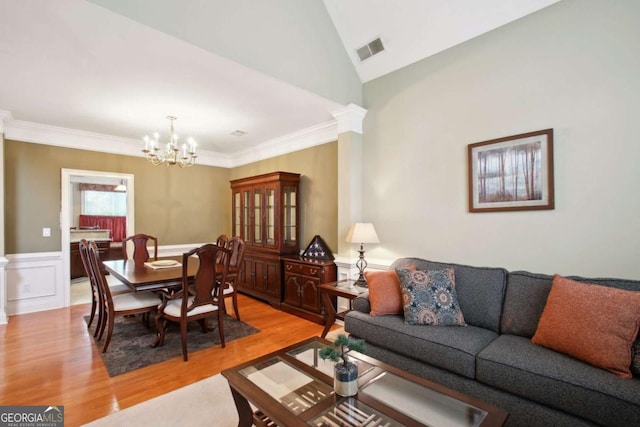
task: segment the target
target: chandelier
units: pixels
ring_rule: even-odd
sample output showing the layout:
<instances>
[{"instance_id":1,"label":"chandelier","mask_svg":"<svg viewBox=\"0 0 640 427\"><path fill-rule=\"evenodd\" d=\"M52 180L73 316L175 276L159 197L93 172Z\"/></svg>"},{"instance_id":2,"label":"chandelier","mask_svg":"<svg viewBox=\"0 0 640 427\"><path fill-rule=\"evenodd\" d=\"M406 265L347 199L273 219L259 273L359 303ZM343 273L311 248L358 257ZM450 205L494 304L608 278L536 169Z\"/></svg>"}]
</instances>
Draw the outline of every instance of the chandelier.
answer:
<instances>
[{"instance_id":1,"label":"chandelier","mask_svg":"<svg viewBox=\"0 0 640 427\"><path fill-rule=\"evenodd\" d=\"M190 167L195 164L196 154L196 143L193 138L189 138L185 144L180 147L178 144L178 136L175 132L173 123L177 118L173 116L166 116L170 123L169 142L161 149L159 143L159 135L156 131L151 139L147 134L144 138L145 146L143 152L146 159L154 165L166 164L168 166Z\"/></svg>"}]
</instances>

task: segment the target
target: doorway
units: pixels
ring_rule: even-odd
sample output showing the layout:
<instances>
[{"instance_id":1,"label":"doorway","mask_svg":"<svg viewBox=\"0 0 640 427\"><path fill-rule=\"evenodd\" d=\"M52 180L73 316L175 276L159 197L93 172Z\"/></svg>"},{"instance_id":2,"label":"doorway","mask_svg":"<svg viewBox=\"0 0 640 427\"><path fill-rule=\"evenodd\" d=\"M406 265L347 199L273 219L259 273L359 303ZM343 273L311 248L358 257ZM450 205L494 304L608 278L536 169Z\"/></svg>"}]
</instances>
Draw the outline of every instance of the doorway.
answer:
<instances>
[{"instance_id":1,"label":"doorway","mask_svg":"<svg viewBox=\"0 0 640 427\"><path fill-rule=\"evenodd\" d=\"M61 246L63 268L64 298L65 306L69 306L71 302L71 228L78 225L74 216L74 210L73 191L74 183L78 183L82 182L96 185L113 183L117 185L123 184L126 188L126 235L135 234L134 220L135 216L134 209L134 176L131 174L123 174L119 173L68 169L62 169L61 176L61 213L60 217L61 233Z\"/></svg>"}]
</instances>

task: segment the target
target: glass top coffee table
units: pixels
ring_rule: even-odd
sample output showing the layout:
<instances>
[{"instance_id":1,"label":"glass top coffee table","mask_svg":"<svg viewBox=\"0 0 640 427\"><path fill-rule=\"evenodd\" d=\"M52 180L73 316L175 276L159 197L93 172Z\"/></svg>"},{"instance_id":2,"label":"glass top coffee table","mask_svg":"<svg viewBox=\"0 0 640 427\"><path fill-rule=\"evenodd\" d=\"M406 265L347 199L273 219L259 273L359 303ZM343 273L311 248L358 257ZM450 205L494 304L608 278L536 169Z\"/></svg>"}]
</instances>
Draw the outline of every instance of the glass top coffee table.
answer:
<instances>
[{"instance_id":1,"label":"glass top coffee table","mask_svg":"<svg viewBox=\"0 0 640 427\"><path fill-rule=\"evenodd\" d=\"M319 350L330 343L321 338L315 337L222 372L229 383L239 417L239 426L307 426L324 427L353 426L446 426L477 427L502 426L508 415L506 411L411 374L361 354L350 352L352 362L358 363L359 381L358 395L351 397L340 397L333 392L333 362L322 360L318 355ZM253 411L251 404L258 410Z\"/></svg>"}]
</instances>

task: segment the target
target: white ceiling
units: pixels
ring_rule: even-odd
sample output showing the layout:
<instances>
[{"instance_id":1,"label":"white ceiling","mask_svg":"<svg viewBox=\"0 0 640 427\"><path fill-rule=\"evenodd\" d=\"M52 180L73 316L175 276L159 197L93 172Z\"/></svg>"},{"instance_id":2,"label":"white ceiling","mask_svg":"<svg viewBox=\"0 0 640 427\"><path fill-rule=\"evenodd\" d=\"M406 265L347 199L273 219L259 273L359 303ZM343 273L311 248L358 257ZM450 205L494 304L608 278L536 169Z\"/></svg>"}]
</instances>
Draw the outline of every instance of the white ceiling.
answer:
<instances>
[{"instance_id":1,"label":"white ceiling","mask_svg":"<svg viewBox=\"0 0 640 427\"><path fill-rule=\"evenodd\" d=\"M106 151L138 155L143 135L156 130L166 134L168 114L177 116L176 131L183 136L192 136L198 141L202 163L230 167L301 146L294 141L307 138L310 144L322 142L335 133L333 113L346 106L242 65L83 0L0 0L0 131L3 117L6 137L71 146L95 140ZM366 82L469 39L553 3L559 0L324 0L328 12L362 82ZM356 58L355 49L379 36L388 50L362 64ZM238 137L228 135L236 129L247 131L246 135Z\"/></svg>"},{"instance_id":2,"label":"white ceiling","mask_svg":"<svg viewBox=\"0 0 640 427\"><path fill-rule=\"evenodd\" d=\"M473 38L559 1L554 0L347 0L323 0L343 43L362 81L366 82L391 72ZM355 53L356 49L372 41L379 36L385 46L385 51L362 62Z\"/></svg>"}]
</instances>

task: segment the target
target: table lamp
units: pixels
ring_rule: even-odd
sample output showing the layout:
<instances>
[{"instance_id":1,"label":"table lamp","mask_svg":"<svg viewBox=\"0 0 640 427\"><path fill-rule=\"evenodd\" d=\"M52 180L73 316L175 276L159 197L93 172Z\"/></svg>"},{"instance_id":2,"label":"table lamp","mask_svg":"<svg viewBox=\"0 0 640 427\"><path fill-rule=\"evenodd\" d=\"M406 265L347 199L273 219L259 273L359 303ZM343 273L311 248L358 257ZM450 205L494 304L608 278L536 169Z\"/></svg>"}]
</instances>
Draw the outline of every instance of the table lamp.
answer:
<instances>
[{"instance_id":1,"label":"table lamp","mask_svg":"<svg viewBox=\"0 0 640 427\"><path fill-rule=\"evenodd\" d=\"M367 283L364 275L364 271L367 266L367 263L364 257L365 252L363 246L364 243L379 243L378 237L372 223L354 223L349 230L346 237L346 241L352 243L359 243L360 245L358 262L356 262L356 266L359 270L359 274L358 278L354 284L356 286L367 287Z\"/></svg>"}]
</instances>

